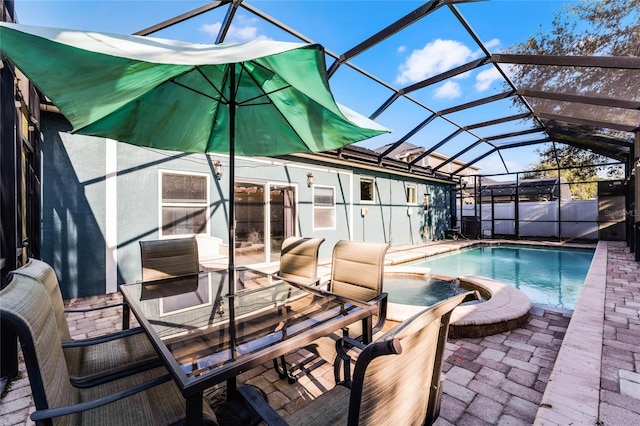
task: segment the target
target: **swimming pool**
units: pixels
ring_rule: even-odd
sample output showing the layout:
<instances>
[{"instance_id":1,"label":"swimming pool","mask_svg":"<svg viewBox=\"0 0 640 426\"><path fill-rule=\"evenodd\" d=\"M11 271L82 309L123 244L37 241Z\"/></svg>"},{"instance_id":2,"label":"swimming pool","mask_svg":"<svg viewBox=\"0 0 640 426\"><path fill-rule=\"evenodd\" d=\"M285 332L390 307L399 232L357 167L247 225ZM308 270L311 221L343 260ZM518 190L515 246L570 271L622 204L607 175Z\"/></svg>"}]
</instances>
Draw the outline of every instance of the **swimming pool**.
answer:
<instances>
[{"instance_id":1,"label":"swimming pool","mask_svg":"<svg viewBox=\"0 0 640 426\"><path fill-rule=\"evenodd\" d=\"M514 286L526 294L532 302L568 309L574 309L593 257L594 251L589 249L557 248L547 248L528 246L499 244L501 245L488 245L464 249L451 254L433 256L420 261L410 263L411 266L425 267L430 268L432 274L454 277L471 274L488 277ZM389 291L389 300L394 302L394 291L392 285L388 286L385 279L385 291Z\"/></svg>"}]
</instances>

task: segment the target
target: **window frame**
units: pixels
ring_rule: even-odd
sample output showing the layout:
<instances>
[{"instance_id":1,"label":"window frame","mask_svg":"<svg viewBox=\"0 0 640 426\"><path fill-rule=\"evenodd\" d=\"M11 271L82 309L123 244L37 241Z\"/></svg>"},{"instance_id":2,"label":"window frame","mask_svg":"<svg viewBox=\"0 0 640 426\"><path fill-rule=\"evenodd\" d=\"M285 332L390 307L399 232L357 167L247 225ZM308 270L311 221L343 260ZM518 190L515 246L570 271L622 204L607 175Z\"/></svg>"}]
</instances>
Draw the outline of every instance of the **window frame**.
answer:
<instances>
[{"instance_id":1,"label":"window frame","mask_svg":"<svg viewBox=\"0 0 640 426\"><path fill-rule=\"evenodd\" d=\"M202 234L209 235L210 227L210 188L211 176L209 173L175 170L165 169L158 169L158 201L159 205L158 212L158 231L160 239L182 238ZM205 179L205 200L196 202L163 202L163 177L166 175L179 175L200 177ZM204 231L200 233L168 234L164 234L163 211L165 207L197 207L204 208L205 216L205 227Z\"/></svg>"},{"instance_id":2,"label":"window frame","mask_svg":"<svg viewBox=\"0 0 640 426\"><path fill-rule=\"evenodd\" d=\"M375 191L375 183L376 181L374 177L368 176L359 176L359 195L360 203L365 204L375 204L376 200ZM371 186L371 200L363 199L362 194L362 186L363 182L369 182Z\"/></svg>"},{"instance_id":3,"label":"window frame","mask_svg":"<svg viewBox=\"0 0 640 426\"><path fill-rule=\"evenodd\" d=\"M413 183L406 183L405 191L406 201L407 205L417 205L418 203L418 199L417 184ZM410 190L412 190L413 194L412 200L411 198L410 200L409 194Z\"/></svg>"},{"instance_id":4,"label":"window frame","mask_svg":"<svg viewBox=\"0 0 640 426\"><path fill-rule=\"evenodd\" d=\"M319 230L336 230L337 228L336 218L337 210L337 202L336 198L337 192L335 186L324 185L320 185L314 184L312 188L312 228L314 231ZM316 204L316 193L318 189L330 189L332 193L332 198L333 202L332 206L322 206ZM320 227L316 225L316 212L319 210L326 211L330 211L331 215L331 220L334 226L326 227Z\"/></svg>"}]
</instances>

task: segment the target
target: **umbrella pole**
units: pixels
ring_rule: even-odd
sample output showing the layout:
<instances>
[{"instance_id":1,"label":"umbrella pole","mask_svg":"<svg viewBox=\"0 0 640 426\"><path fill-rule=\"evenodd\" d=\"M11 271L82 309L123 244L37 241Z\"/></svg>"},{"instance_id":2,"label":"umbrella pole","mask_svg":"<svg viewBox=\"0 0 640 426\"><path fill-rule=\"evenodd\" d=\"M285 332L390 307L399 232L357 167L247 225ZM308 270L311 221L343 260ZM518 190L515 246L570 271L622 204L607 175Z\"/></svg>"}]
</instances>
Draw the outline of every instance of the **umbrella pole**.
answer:
<instances>
[{"instance_id":1,"label":"umbrella pole","mask_svg":"<svg viewBox=\"0 0 640 426\"><path fill-rule=\"evenodd\" d=\"M236 223L235 218L235 123L236 108L235 75L235 63L231 63L228 68L229 72L229 85L230 89L229 100L229 165L229 244L228 263L229 295L233 296L235 292L236 279L235 272L235 227Z\"/></svg>"}]
</instances>

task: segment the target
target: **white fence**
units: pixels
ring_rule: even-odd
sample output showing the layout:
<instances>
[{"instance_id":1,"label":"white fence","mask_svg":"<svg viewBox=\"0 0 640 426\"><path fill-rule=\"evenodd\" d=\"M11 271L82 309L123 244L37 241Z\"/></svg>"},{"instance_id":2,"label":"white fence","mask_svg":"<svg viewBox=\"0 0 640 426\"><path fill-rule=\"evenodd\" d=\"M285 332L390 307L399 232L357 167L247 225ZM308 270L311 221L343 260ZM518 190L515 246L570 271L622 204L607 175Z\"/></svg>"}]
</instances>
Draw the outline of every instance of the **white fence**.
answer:
<instances>
[{"instance_id":1,"label":"white fence","mask_svg":"<svg viewBox=\"0 0 640 426\"><path fill-rule=\"evenodd\" d=\"M559 203L555 201L551 202L519 202L517 222L519 227L518 237L541 237L598 239L598 200L572 200ZM481 206L481 236L488 237L495 235L516 235L516 207L514 202L504 203L487 204ZM474 205L463 205L462 216L476 216L476 211ZM457 225L460 226L460 218Z\"/></svg>"}]
</instances>

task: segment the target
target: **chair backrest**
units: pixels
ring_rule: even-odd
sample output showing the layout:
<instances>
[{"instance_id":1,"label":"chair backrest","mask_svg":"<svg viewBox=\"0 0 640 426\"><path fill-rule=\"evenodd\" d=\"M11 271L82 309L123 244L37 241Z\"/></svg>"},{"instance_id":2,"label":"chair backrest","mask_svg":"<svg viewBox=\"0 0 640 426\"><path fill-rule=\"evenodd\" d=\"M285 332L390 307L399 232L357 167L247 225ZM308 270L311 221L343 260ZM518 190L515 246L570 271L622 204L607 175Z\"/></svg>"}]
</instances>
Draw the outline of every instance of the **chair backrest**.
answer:
<instances>
[{"instance_id":1,"label":"chair backrest","mask_svg":"<svg viewBox=\"0 0 640 426\"><path fill-rule=\"evenodd\" d=\"M142 276L142 281L150 281L199 273L199 264L197 242L194 236L188 238L144 241L140 241Z\"/></svg>"},{"instance_id":2,"label":"chair backrest","mask_svg":"<svg viewBox=\"0 0 640 426\"><path fill-rule=\"evenodd\" d=\"M279 277L306 284L312 284L318 281L317 275L319 246L326 240L322 238L288 237L283 241L281 250Z\"/></svg>"},{"instance_id":3,"label":"chair backrest","mask_svg":"<svg viewBox=\"0 0 640 426\"><path fill-rule=\"evenodd\" d=\"M369 301L379 295L383 290L384 264L384 257L390 245L386 243L373 243L348 241L342 240L337 243L333 249L331 275L330 290L335 293L365 301Z\"/></svg>"},{"instance_id":4,"label":"chair backrest","mask_svg":"<svg viewBox=\"0 0 640 426\"><path fill-rule=\"evenodd\" d=\"M33 286L42 286L47 292L53 311L58 329L62 340L71 340L71 336L70 331L66 317L64 303L58 280L55 272L51 266L45 262L37 259L30 258L26 264L15 270L10 273L13 277L17 275L22 277L21 281L26 282Z\"/></svg>"},{"instance_id":5,"label":"chair backrest","mask_svg":"<svg viewBox=\"0 0 640 426\"><path fill-rule=\"evenodd\" d=\"M371 425L392 424L430 424L437 418L441 393L440 378L450 316L454 308L466 300L475 300L479 295L475 292L468 292L447 299L420 312L389 331L364 349L357 359L354 371L349 406L349 424Z\"/></svg>"},{"instance_id":6,"label":"chair backrest","mask_svg":"<svg viewBox=\"0 0 640 426\"><path fill-rule=\"evenodd\" d=\"M0 293L0 321L15 331L20 341L35 405L37 409L51 408L73 404L79 402L79 393L71 385L61 341L49 295L43 286L33 284L27 275L14 274L9 284ZM54 424L76 424L75 419L61 417L54 420Z\"/></svg>"}]
</instances>

